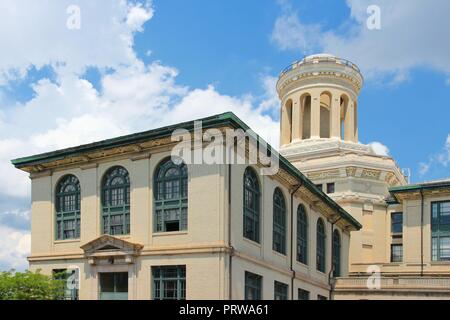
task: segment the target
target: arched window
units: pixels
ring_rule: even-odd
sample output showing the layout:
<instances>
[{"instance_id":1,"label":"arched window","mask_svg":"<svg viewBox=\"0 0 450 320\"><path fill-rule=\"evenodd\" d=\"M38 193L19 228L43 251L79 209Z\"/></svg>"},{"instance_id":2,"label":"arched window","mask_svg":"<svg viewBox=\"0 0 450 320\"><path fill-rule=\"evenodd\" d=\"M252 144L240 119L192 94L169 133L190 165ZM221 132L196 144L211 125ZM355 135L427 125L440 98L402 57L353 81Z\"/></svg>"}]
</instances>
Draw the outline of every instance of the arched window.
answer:
<instances>
[{"instance_id":1,"label":"arched window","mask_svg":"<svg viewBox=\"0 0 450 320\"><path fill-rule=\"evenodd\" d=\"M308 262L308 223L307 219L306 210L303 205L299 205L297 212L297 261L298 261L306 265Z\"/></svg>"},{"instance_id":2,"label":"arched window","mask_svg":"<svg viewBox=\"0 0 450 320\"><path fill-rule=\"evenodd\" d=\"M118 235L130 234L130 182L128 170L120 166L116 166L109 169L104 176L102 183L102 216L103 234Z\"/></svg>"},{"instance_id":3,"label":"arched window","mask_svg":"<svg viewBox=\"0 0 450 320\"><path fill-rule=\"evenodd\" d=\"M57 185L56 190L56 197L55 201L56 209L56 240L75 239L80 238L80 206L81 202L80 189L80 184L78 178L73 175L67 175L62 178Z\"/></svg>"},{"instance_id":4,"label":"arched window","mask_svg":"<svg viewBox=\"0 0 450 320\"><path fill-rule=\"evenodd\" d=\"M273 250L282 254L286 254L286 210L285 199L282 192L279 188L276 188L274 192L273 199Z\"/></svg>"},{"instance_id":5,"label":"arched window","mask_svg":"<svg viewBox=\"0 0 450 320\"><path fill-rule=\"evenodd\" d=\"M259 184L257 176L255 172L252 168L248 167L245 171L244 176L243 213L244 213L243 222L244 229L243 232L243 236L248 239L252 240L259 243L260 239L259 231L260 227L260 191Z\"/></svg>"},{"instance_id":6,"label":"arched window","mask_svg":"<svg viewBox=\"0 0 450 320\"><path fill-rule=\"evenodd\" d=\"M186 164L179 159L173 163L172 158L167 158L160 163L155 172L154 181L154 197L155 201L154 210L154 232L170 232L183 230L187 230L188 190L188 170Z\"/></svg>"},{"instance_id":7,"label":"arched window","mask_svg":"<svg viewBox=\"0 0 450 320\"><path fill-rule=\"evenodd\" d=\"M322 271L320 272L325 272L325 237L326 237L325 233L325 229L323 221L320 217L317 222L317 226L316 235L317 238L316 243L316 264L317 270Z\"/></svg>"},{"instance_id":8,"label":"arched window","mask_svg":"<svg viewBox=\"0 0 450 320\"><path fill-rule=\"evenodd\" d=\"M341 274L341 238L338 230L334 230L333 235L333 276L338 278Z\"/></svg>"}]
</instances>

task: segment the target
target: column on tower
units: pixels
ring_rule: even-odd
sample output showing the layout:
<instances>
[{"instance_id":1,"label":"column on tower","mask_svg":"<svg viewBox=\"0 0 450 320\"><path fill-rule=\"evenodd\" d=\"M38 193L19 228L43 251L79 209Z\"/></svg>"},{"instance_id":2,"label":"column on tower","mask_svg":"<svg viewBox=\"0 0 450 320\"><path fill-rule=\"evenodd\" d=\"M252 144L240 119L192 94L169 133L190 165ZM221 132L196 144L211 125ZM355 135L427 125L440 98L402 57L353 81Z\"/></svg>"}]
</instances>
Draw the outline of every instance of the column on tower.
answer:
<instances>
[{"instance_id":1,"label":"column on tower","mask_svg":"<svg viewBox=\"0 0 450 320\"><path fill-rule=\"evenodd\" d=\"M301 119L302 121L301 112L301 108L300 93L295 93L292 97L293 104L292 109L292 142L296 141L301 140Z\"/></svg>"},{"instance_id":2,"label":"column on tower","mask_svg":"<svg viewBox=\"0 0 450 320\"><path fill-rule=\"evenodd\" d=\"M355 123L354 116L354 103L353 99L350 99L348 103L348 104L345 116L344 125L344 140L347 141L355 142L355 138L354 136L355 132L354 127Z\"/></svg>"},{"instance_id":3,"label":"column on tower","mask_svg":"<svg viewBox=\"0 0 450 320\"><path fill-rule=\"evenodd\" d=\"M292 124L292 101L291 99L287 99L283 104L281 110L281 119L280 124L281 126L280 145L285 145L290 143L291 142Z\"/></svg>"},{"instance_id":4,"label":"column on tower","mask_svg":"<svg viewBox=\"0 0 450 320\"><path fill-rule=\"evenodd\" d=\"M340 111L341 103L340 105L341 99L339 93L335 91L332 92L331 113L331 137L334 138L340 139L341 137L341 109Z\"/></svg>"},{"instance_id":5,"label":"column on tower","mask_svg":"<svg viewBox=\"0 0 450 320\"><path fill-rule=\"evenodd\" d=\"M320 91L318 90L313 90L311 94L311 138L320 138Z\"/></svg>"}]
</instances>

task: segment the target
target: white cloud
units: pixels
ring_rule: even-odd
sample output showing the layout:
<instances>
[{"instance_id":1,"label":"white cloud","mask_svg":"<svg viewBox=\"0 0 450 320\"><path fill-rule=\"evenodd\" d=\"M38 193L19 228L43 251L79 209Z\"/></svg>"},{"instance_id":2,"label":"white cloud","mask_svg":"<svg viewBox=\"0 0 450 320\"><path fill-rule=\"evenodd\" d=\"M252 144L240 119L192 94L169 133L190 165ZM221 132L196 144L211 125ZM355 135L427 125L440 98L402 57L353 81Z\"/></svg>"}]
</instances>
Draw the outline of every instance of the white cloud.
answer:
<instances>
[{"instance_id":1,"label":"white cloud","mask_svg":"<svg viewBox=\"0 0 450 320\"><path fill-rule=\"evenodd\" d=\"M428 173L431 169L448 168L450 164L450 133L449 133L443 146L440 152L429 156L428 161L419 163L419 174L422 176Z\"/></svg>"},{"instance_id":2,"label":"white cloud","mask_svg":"<svg viewBox=\"0 0 450 320\"><path fill-rule=\"evenodd\" d=\"M315 50L334 54L352 61L359 65L363 71L366 78L373 79L388 76L392 76L394 84L408 79L408 70L422 66L430 68L450 76L450 42L443 40L448 38L448 30L450 30L450 21L447 16L450 9L450 2L446 0L423 1L419 0L347 0L347 4L351 10L348 19L339 30L339 34L314 25L302 23L298 15L290 16L284 9L282 15L275 24L272 37L281 49L296 49L305 53ZM381 30L369 30L366 26L368 5L378 5L381 9Z\"/></svg>"},{"instance_id":3,"label":"white cloud","mask_svg":"<svg viewBox=\"0 0 450 320\"><path fill-rule=\"evenodd\" d=\"M14 229L6 226L0 225L0 235L2 235L0 238L0 270L6 270L10 269L23 270L27 268L28 266L26 259L30 251L31 239L30 232L21 230Z\"/></svg>"},{"instance_id":4,"label":"white cloud","mask_svg":"<svg viewBox=\"0 0 450 320\"><path fill-rule=\"evenodd\" d=\"M389 156L389 148L385 145L380 142L375 141L368 144L372 149L375 154L383 156Z\"/></svg>"},{"instance_id":5,"label":"white cloud","mask_svg":"<svg viewBox=\"0 0 450 320\"><path fill-rule=\"evenodd\" d=\"M321 29L319 25L310 25L301 23L297 14L295 13L286 13L277 19L271 36L271 40L284 50L289 49L300 49L305 54L312 53L317 47L322 45L320 37L317 36L321 34Z\"/></svg>"},{"instance_id":6,"label":"white cloud","mask_svg":"<svg viewBox=\"0 0 450 320\"><path fill-rule=\"evenodd\" d=\"M100 68L112 68L117 67L124 63L131 63L136 60L135 54L132 48L133 42L133 33L141 30L144 23L153 16L149 1L144 6L126 1L96 0L66 0L54 1L50 4L37 1L23 0L5 0L0 2L0 42L2 49L0 53L0 76L4 81L13 78L25 76L28 68L34 66L38 69L46 65L63 66L80 73L88 66L96 66ZM81 28L72 30L67 28L66 22L70 16L66 11L71 4L80 7Z\"/></svg>"},{"instance_id":7,"label":"white cloud","mask_svg":"<svg viewBox=\"0 0 450 320\"><path fill-rule=\"evenodd\" d=\"M135 6L132 6L127 15L126 23L132 30L139 31L143 31L143 24L147 21L151 19L153 15L153 10L150 5L146 7L148 8L145 8L141 5L139 4Z\"/></svg>"},{"instance_id":8,"label":"white cloud","mask_svg":"<svg viewBox=\"0 0 450 320\"><path fill-rule=\"evenodd\" d=\"M14 168L10 163L10 159L86 143L125 134L149 129L224 112L232 110L270 143L277 147L279 125L270 115L276 113L271 109L279 107L274 86L275 78L266 76L261 84L266 92L262 97L254 97L249 94L237 97L221 94L212 86L201 89L191 89L176 83L177 69L155 62L146 65L136 57L133 47L134 32L143 30L144 23L152 18L153 12L149 1L144 4L121 0L81 1L60 1L43 6L35 1L3 1L0 5L0 43L11 43L0 51L0 74L26 76L26 70L32 66L39 67L50 65L56 75L56 80L40 79L32 83L33 98L23 103L15 102L7 107L0 99L0 193L0 197L9 199L10 205L2 203L8 212L0 212L0 268L11 267L24 268L26 262L24 258L29 251L29 233L22 228L26 223L25 217L16 206L17 199L30 199L30 184L27 174ZM81 31L71 31L65 28L66 8L69 3L80 5L82 18ZM87 80L81 78L82 71L89 66L100 71L100 86L95 87ZM12 77L6 76L2 80L9 81ZM19 12L24 19L18 19Z\"/></svg>"}]
</instances>

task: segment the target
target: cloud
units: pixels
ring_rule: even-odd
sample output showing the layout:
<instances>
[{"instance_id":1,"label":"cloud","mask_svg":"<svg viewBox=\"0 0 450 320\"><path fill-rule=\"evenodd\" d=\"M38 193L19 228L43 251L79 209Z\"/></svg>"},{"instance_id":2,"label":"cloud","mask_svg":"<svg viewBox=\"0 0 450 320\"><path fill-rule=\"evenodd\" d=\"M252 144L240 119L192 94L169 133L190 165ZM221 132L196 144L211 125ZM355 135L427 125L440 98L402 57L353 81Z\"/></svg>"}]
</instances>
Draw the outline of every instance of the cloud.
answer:
<instances>
[{"instance_id":1,"label":"cloud","mask_svg":"<svg viewBox=\"0 0 450 320\"><path fill-rule=\"evenodd\" d=\"M0 234L2 235L0 238L0 270L7 270L11 269L22 270L26 269L28 265L26 258L30 251L31 239L30 232L28 231L19 230L2 225L0 225Z\"/></svg>"},{"instance_id":2,"label":"cloud","mask_svg":"<svg viewBox=\"0 0 450 320\"><path fill-rule=\"evenodd\" d=\"M447 17L450 7L450 2L446 0L423 1L419 0L347 0L347 4L350 9L350 15L339 30L339 35L335 32L313 24L301 23L301 15L286 13L285 9L275 23L272 34L275 43L283 50L290 49L299 50L304 54L313 51L320 51L331 53L354 62L360 66L366 78L372 80L387 77L395 84L408 79L408 71L417 67L426 67L450 76L450 41L444 41L450 28L450 21ZM381 30L368 30L366 23L368 16L367 9L371 5L378 5L381 10Z\"/></svg>"},{"instance_id":3,"label":"cloud","mask_svg":"<svg viewBox=\"0 0 450 320\"><path fill-rule=\"evenodd\" d=\"M295 13L289 13L283 15L277 19L270 39L283 50L290 49L300 49L305 54L311 53L318 47L322 45L321 38L316 35L321 35L321 29L319 25L310 25L301 23L297 14Z\"/></svg>"},{"instance_id":4,"label":"cloud","mask_svg":"<svg viewBox=\"0 0 450 320\"><path fill-rule=\"evenodd\" d=\"M375 154L383 156L389 156L389 148L385 145L380 142L375 141L368 144L372 149Z\"/></svg>"},{"instance_id":5,"label":"cloud","mask_svg":"<svg viewBox=\"0 0 450 320\"><path fill-rule=\"evenodd\" d=\"M419 163L419 172L420 176L427 174L430 170L435 169L439 170L441 168L447 169L450 164L450 133L449 133L443 146L440 152L429 156L427 161Z\"/></svg>"},{"instance_id":6,"label":"cloud","mask_svg":"<svg viewBox=\"0 0 450 320\"><path fill-rule=\"evenodd\" d=\"M25 256L29 253L29 212L30 182L27 174L14 168L10 163L10 159L91 142L229 111L233 111L270 143L277 147L279 126L274 117L278 112L278 103L274 86L276 79L265 75L261 84L265 92L262 96L255 97L250 94L231 96L220 93L212 85L205 88L190 88L177 83L178 70L157 61L147 64L138 59L133 49L134 32L143 30L145 22L154 16L150 1L144 3L119 0L83 1L61 1L42 6L36 2L20 1L3 1L0 5L0 43L7 43L10 37L12 42L0 52L0 72L6 85L18 77L30 82L32 98L24 102L13 101L7 104L0 99L0 205L0 268L26 268ZM66 11L69 2L80 6L82 20L80 30L68 30L65 26L67 16ZM27 76L27 70L31 67L40 68L44 66L50 67L55 77L30 80ZM100 76L99 85L95 86L81 75L87 67L97 70ZM23 14L21 22L16 22L18 13Z\"/></svg>"},{"instance_id":7,"label":"cloud","mask_svg":"<svg viewBox=\"0 0 450 320\"><path fill-rule=\"evenodd\" d=\"M6 81L12 79L24 77L30 67L34 66L38 69L46 65L68 68L75 72L82 73L87 66L95 66L101 68L111 68L117 67L124 63L131 63L137 59L132 48L134 32L142 30L142 25L152 17L151 1L145 4L122 1L100 0L95 1L85 0L65 0L55 1L50 4L37 1L17 0L5 0L0 2L0 31L0 43L3 48L0 52L0 80ZM67 8L72 5L76 5L80 10L80 29L67 29L67 20L72 16L67 13Z\"/></svg>"},{"instance_id":8,"label":"cloud","mask_svg":"<svg viewBox=\"0 0 450 320\"><path fill-rule=\"evenodd\" d=\"M29 230L30 228L30 211L26 210L27 211L12 210L14 211L7 211L3 213L0 213L0 225L2 225L10 227L16 229L25 230Z\"/></svg>"}]
</instances>

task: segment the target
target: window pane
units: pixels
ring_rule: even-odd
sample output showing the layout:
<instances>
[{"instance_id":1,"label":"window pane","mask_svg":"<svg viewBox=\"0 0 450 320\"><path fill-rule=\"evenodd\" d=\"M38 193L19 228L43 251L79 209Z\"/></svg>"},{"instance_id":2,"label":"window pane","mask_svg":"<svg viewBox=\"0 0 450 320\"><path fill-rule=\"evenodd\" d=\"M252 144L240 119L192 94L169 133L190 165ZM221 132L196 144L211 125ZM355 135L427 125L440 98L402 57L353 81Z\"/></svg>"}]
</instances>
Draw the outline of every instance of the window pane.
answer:
<instances>
[{"instance_id":1,"label":"window pane","mask_svg":"<svg viewBox=\"0 0 450 320\"><path fill-rule=\"evenodd\" d=\"M403 245L401 244L394 244L396 245L391 245L391 262L402 262L403 258Z\"/></svg>"}]
</instances>

